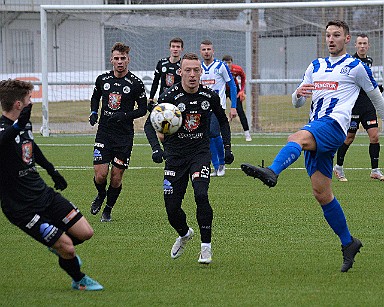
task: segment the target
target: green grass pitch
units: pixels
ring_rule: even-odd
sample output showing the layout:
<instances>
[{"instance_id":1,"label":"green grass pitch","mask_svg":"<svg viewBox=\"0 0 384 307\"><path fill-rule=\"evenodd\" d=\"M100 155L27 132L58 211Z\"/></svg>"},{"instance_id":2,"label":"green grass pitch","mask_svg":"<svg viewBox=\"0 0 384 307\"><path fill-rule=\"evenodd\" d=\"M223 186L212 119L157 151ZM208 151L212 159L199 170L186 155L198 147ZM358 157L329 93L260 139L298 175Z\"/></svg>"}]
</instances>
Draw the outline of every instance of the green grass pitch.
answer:
<instances>
[{"instance_id":1,"label":"green grass pitch","mask_svg":"<svg viewBox=\"0 0 384 307\"><path fill-rule=\"evenodd\" d=\"M286 136L254 135L252 143L246 143L241 135L233 137L234 163L227 167L226 177L211 179L210 199L214 212L213 239L213 261L208 267L197 262L200 243L192 191L190 185L183 204L190 225L198 232L180 259L172 260L169 251L177 235L168 223L162 197L162 184L163 166L151 162L151 151L143 134L136 137L130 168L124 175L123 190L113 212L113 223L100 223L100 215L92 216L88 210L95 195L93 183L92 152L93 136L37 137L37 142L47 157L67 179L69 186L62 194L78 206L94 228L95 234L91 240L77 247L77 251L83 261L83 271L97 280L106 288L102 292L79 292L71 290L69 277L59 268L56 257L8 222L2 213L0 217L0 270L2 277L0 281L0 306L377 306L382 305L384 294L384 215L383 196L384 182L372 181L369 176L368 136L359 135L347 154L345 165L348 183L333 180L333 190L343 207L352 234L361 239L364 245L352 269L347 273L339 273L342 260L339 240L325 222L320 208L313 196L302 158L280 175L278 185L271 189L243 174L239 168L242 162L268 165L286 140ZM53 183L42 169L42 175L48 183Z\"/></svg>"}]
</instances>

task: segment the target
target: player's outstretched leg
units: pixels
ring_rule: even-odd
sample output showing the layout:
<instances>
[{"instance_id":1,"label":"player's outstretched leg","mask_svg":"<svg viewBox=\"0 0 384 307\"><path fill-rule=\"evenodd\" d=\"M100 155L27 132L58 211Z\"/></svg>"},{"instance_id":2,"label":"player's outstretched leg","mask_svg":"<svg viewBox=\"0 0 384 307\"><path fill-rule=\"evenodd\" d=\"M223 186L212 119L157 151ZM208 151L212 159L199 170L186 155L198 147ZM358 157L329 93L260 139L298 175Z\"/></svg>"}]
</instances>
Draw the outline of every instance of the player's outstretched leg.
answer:
<instances>
[{"instance_id":1,"label":"player's outstretched leg","mask_svg":"<svg viewBox=\"0 0 384 307\"><path fill-rule=\"evenodd\" d=\"M351 268L352 268L354 261L354 259L357 253L360 252L360 248L363 246L360 240L352 237L352 242L349 244L345 246L342 245L343 263L341 268L341 272L346 272Z\"/></svg>"},{"instance_id":2,"label":"player's outstretched leg","mask_svg":"<svg viewBox=\"0 0 384 307\"><path fill-rule=\"evenodd\" d=\"M248 176L252 176L251 177L260 179L264 184L270 187L274 187L277 183L278 175L277 175L270 169L271 168L254 166L250 164L244 163L245 164L241 164L241 168L244 173Z\"/></svg>"}]
</instances>

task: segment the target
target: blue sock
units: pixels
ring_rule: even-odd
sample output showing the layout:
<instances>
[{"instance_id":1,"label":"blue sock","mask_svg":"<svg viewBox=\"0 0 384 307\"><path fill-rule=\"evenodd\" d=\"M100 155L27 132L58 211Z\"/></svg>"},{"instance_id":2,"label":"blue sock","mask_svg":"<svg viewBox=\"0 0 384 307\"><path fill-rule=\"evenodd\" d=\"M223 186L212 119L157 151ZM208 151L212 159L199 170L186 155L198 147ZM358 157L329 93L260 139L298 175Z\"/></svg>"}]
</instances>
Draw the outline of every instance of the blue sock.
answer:
<instances>
[{"instance_id":1,"label":"blue sock","mask_svg":"<svg viewBox=\"0 0 384 307\"><path fill-rule=\"evenodd\" d=\"M269 167L274 173L278 175L285 169L292 164L300 157L302 149L300 145L298 143L294 142L288 142L279 152L272 163Z\"/></svg>"},{"instance_id":2,"label":"blue sock","mask_svg":"<svg viewBox=\"0 0 384 307\"><path fill-rule=\"evenodd\" d=\"M213 167L217 170L219 166L219 162L218 155L215 142L215 138L210 138L210 143L211 159Z\"/></svg>"},{"instance_id":3,"label":"blue sock","mask_svg":"<svg viewBox=\"0 0 384 307\"><path fill-rule=\"evenodd\" d=\"M342 245L347 245L352 242L351 235L349 231L344 213L338 201L335 197L331 202L323 206L322 207L323 212L326 220L335 233L339 236Z\"/></svg>"},{"instance_id":4,"label":"blue sock","mask_svg":"<svg viewBox=\"0 0 384 307\"><path fill-rule=\"evenodd\" d=\"M219 161L219 165L223 165L225 164L224 157L224 149L223 140L221 136L219 136L215 138L214 139L217 151L217 153Z\"/></svg>"}]
</instances>

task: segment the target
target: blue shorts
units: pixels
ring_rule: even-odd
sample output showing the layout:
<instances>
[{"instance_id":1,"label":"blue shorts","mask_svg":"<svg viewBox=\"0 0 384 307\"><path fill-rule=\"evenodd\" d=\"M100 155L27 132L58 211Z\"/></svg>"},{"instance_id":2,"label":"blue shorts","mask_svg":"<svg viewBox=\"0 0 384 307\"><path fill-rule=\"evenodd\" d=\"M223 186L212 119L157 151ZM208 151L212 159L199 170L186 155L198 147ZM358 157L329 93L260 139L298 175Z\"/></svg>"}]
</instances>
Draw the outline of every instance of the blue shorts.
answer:
<instances>
[{"instance_id":1,"label":"blue shorts","mask_svg":"<svg viewBox=\"0 0 384 307\"><path fill-rule=\"evenodd\" d=\"M346 137L344 132L336 120L328 116L326 116L313 121L304 126L301 130L305 130L310 132L313 135L316 142L316 151L304 151L305 165L310 178L314 172L319 171L328 178L332 178L333 162L334 155L338 149L343 143Z\"/></svg>"}]
</instances>

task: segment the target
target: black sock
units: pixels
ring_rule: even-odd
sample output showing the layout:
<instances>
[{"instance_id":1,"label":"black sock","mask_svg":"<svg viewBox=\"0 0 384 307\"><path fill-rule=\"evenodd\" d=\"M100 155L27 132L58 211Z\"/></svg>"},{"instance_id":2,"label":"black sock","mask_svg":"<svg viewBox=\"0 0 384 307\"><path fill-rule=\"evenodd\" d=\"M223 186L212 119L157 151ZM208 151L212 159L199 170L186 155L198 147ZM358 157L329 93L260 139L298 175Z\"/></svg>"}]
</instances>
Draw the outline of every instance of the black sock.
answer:
<instances>
[{"instance_id":1,"label":"black sock","mask_svg":"<svg viewBox=\"0 0 384 307\"><path fill-rule=\"evenodd\" d=\"M94 184L95 186L98 192L98 193L101 197L105 197L106 193L107 193L106 190L107 181L106 181L103 183L99 184L95 181L95 177L93 178Z\"/></svg>"},{"instance_id":2,"label":"black sock","mask_svg":"<svg viewBox=\"0 0 384 307\"><path fill-rule=\"evenodd\" d=\"M381 144L377 143L376 144L370 143L369 148L369 153L371 160L371 165L372 169L378 168L379 155L380 151L380 145Z\"/></svg>"},{"instance_id":3,"label":"black sock","mask_svg":"<svg viewBox=\"0 0 384 307\"><path fill-rule=\"evenodd\" d=\"M107 197L106 206L104 210L108 212L109 211L110 213L115 204L122 189L122 185L121 185L117 188L113 188L110 184L107 191Z\"/></svg>"},{"instance_id":4,"label":"black sock","mask_svg":"<svg viewBox=\"0 0 384 307\"><path fill-rule=\"evenodd\" d=\"M350 145L343 143L339 148L337 152L337 165L342 166L343 166L344 160L346 153L349 148Z\"/></svg>"},{"instance_id":5,"label":"black sock","mask_svg":"<svg viewBox=\"0 0 384 307\"><path fill-rule=\"evenodd\" d=\"M59 264L62 269L76 282L80 281L85 275L85 274L80 271L80 268L77 256L71 259L65 259L61 257L59 257Z\"/></svg>"}]
</instances>

